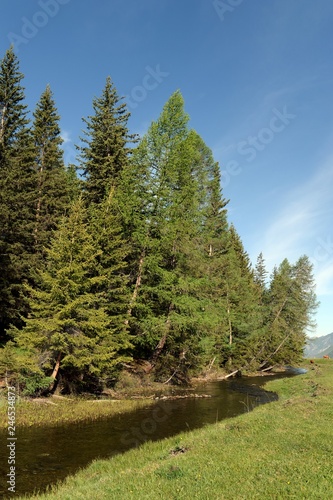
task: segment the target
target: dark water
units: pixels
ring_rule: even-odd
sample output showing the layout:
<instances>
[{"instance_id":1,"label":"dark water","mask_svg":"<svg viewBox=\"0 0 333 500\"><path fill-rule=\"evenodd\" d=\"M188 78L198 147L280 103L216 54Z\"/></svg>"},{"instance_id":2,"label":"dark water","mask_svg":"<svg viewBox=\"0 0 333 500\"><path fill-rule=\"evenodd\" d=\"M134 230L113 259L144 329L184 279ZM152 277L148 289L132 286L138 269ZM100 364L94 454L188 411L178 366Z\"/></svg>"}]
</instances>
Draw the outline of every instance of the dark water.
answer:
<instances>
[{"instance_id":1,"label":"dark water","mask_svg":"<svg viewBox=\"0 0 333 500\"><path fill-rule=\"evenodd\" d=\"M171 400L159 400L154 404L124 415L109 417L99 421L77 424L67 424L61 427L43 427L17 430L16 456L16 496L35 491L44 491L48 486L85 467L94 459L111 457L139 445L148 440L159 440L187 430L195 429L222 419L232 417L248 411L257 406L277 399L276 394L264 391L261 387L268 379L264 377L254 377L246 379L239 379L228 381L217 381L206 383L195 389L195 394L209 394L211 398L194 398ZM1 479L0 498L9 498L7 489L8 453L5 444L0 451L0 473ZM2 443L6 443L7 434L3 432L0 436ZM284 374L270 376L269 380L287 376Z\"/></svg>"}]
</instances>

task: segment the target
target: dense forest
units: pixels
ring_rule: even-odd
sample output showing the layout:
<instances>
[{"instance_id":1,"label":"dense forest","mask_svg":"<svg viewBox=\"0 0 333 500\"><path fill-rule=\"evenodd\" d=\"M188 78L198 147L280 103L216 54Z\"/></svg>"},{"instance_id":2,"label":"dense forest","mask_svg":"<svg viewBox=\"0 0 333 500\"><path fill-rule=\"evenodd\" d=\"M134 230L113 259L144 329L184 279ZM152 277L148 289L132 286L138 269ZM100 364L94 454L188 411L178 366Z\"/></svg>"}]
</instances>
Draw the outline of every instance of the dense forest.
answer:
<instances>
[{"instance_id":1,"label":"dense forest","mask_svg":"<svg viewBox=\"0 0 333 500\"><path fill-rule=\"evenodd\" d=\"M24 394L38 394L59 388L65 392L97 391L114 385L124 370L145 373L153 380L180 384L188 381L191 376L216 367L224 368L228 374L238 370L264 370L274 365L297 363L302 357L306 334L317 306L311 263L305 255L292 265L286 258L268 277L262 253L253 267L234 226L228 221L227 200L223 197L219 166L201 137L190 127L181 92L175 91L142 139L128 130L129 111L109 76L100 95L92 100L92 114L85 119L76 165L65 165L58 113L51 87L47 85L32 115L26 104L18 58L10 47L1 61L0 74L0 204L1 227L0 250L0 376L18 385Z\"/></svg>"}]
</instances>

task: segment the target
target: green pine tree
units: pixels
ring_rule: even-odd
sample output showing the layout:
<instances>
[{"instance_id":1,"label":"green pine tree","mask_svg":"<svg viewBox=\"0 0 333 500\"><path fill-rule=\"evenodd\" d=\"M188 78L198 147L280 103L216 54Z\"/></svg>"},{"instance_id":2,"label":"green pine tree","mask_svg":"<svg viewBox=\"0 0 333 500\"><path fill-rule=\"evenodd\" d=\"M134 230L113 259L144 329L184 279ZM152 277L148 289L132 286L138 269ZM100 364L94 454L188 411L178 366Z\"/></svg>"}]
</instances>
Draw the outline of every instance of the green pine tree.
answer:
<instances>
[{"instance_id":1,"label":"green pine tree","mask_svg":"<svg viewBox=\"0 0 333 500\"><path fill-rule=\"evenodd\" d=\"M302 256L295 265L291 265L287 259L283 260L279 267L274 269L270 285L268 298L269 312L268 333L266 345L266 357L262 363L262 367L268 364L290 364L299 362L303 356L303 350L306 340L306 334L308 329L314 326L313 316L318 306L315 290L312 267L307 256Z\"/></svg>"},{"instance_id":2,"label":"green pine tree","mask_svg":"<svg viewBox=\"0 0 333 500\"><path fill-rule=\"evenodd\" d=\"M47 267L40 275L40 289L29 289L31 313L22 332L16 332L17 343L21 347L38 353L41 366L46 374L61 380L61 384L64 389L74 391L89 387L99 388L100 384L115 374L120 364L128 359L124 352L123 338L119 340L113 329L107 312L108 304L104 293L99 291L108 277L99 273L98 260L101 252L87 226L87 215L81 198L74 203L68 218L64 218L54 236L47 258Z\"/></svg>"},{"instance_id":3,"label":"green pine tree","mask_svg":"<svg viewBox=\"0 0 333 500\"><path fill-rule=\"evenodd\" d=\"M82 138L83 146L79 148L80 152L81 167L86 180L84 187L86 195L87 204L102 202L107 195L112 186L116 184L121 173L128 163L130 151L129 143L133 141L134 137L129 134L127 124L130 115L126 109L126 104L122 102L110 77L108 77L103 91L101 96L93 100L93 106L94 114L83 120L86 126L85 137Z\"/></svg>"},{"instance_id":4,"label":"green pine tree","mask_svg":"<svg viewBox=\"0 0 333 500\"><path fill-rule=\"evenodd\" d=\"M220 364L223 360L221 356L228 334L228 328L227 307L225 297L226 279L228 254L230 245L229 240L229 234L226 208L228 201L223 198L221 188L221 177L219 164L214 161L211 152L205 157L209 159L207 194L207 202L203 212L205 216L202 239L205 257L205 267L204 274L206 278L203 288L206 297L205 316L207 319L207 325L205 334L202 339L201 343L203 350L203 364L211 366Z\"/></svg>"},{"instance_id":5,"label":"green pine tree","mask_svg":"<svg viewBox=\"0 0 333 500\"><path fill-rule=\"evenodd\" d=\"M35 167L37 175L36 198L36 217L34 230L35 250L37 254L42 255L50 240L53 230L55 230L60 219L64 214L69 204L69 196L67 190L67 177L63 161L63 153L61 146L63 141L60 134L59 119L50 87L47 86L38 103L34 115L34 120L32 132L36 151Z\"/></svg>"},{"instance_id":6,"label":"green pine tree","mask_svg":"<svg viewBox=\"0 0 333 500\"><path fill-rule=\"evenodd\" d=\"M130 294L130 290L128 284L129 278L127 274L128 270L126 260L129 252L128 243L123 237L123 230L114 188L112 188L109 194L101 204L90 207L90 230L96 243L102 252L96 259L99 274L107 277L96 288L96 292L101 293L105 300L105 309L108 315L110 324L114 332L116 332L119 344L122 344L123 352L129 353L131 346L128 330L127 313Z\"/></svg>"},{"instance_id":7,"label":"green pine tree","mask_svg":"<svg viewBox=\"0 0 333 500\"><path fill-rule=\"evenodd\" d=\"M0 271L1 279L0 302L0 322L1 334L5 332L10 324L22 325L22 318L28 313L28 308L22 292L22 284L31 279L34 267L33 256L33 230L35 219L35 196L36 174L33 168L34 148L27 115L28 111L24 101L24 90L21 84L23 77L19 70L19 63L11 47L6 53L0 64L0 217L2 226L0 242Z\"/></svg>"},{"instance_id":8,"label":"green pine tree","mask_svg":"<svg viewBox=\"0 0 333 500\"><path fill-rule=\"evenodd\" d=\"M153 123L134 152L130 167L124 171L120 187L126 234L130 242L131 253L129 259L132 281L132 293L128 313L131 330L135 336L136 356L149 359L159 378L165 378L175 372L174 380L185 378L189 367L200 354L200 338L207 323L207 316L204 312L206 301L202 291L205 280L205 244L203 230L208 200L208 178L212 163L209 151L197 133L188 130L188 117L184 111L184 101L179 91L170 97L157 121Z\"/></svg>"},{"instance_id":9,"label":"green pine tree","mask_svg":"<svg viewBox=\"0 0 333 500\"><path fill-rule=\"evenodd\" d=\"M251 361L252 355L252 343L257 336L261 318L260 316L256 290L251 263L240 238L234 226L232 224L229 229L229 247L226 261L225 280L224 286L220 289L225 302L228 337L223 348L223 364L227 364L231 369L244 367Z\"/></svg>"}]
</instances>

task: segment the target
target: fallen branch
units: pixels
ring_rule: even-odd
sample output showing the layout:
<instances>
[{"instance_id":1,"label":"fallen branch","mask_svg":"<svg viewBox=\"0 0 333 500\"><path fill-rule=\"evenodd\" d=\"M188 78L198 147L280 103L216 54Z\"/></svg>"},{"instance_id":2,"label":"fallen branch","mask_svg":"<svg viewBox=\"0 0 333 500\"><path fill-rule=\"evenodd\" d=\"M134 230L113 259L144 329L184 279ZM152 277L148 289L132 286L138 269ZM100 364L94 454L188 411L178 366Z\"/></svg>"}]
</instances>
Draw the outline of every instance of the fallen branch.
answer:
<instances>
[{"instance_id":1,"label":"fallen branch","mask_svg":"<svg viewBox=\"0 0 333 500\"><path fill-rule=\"evenodd\" d=\"M69 398L64 396L58 395L53 394L52 397L53 398L60 399L68 401L74 401L74 399L73 398Z\"/></svg>"},{"instance_id":2,"label":"fallen branch","mask_svg":"<svg viewBox=\"0 0 333 500\"><path fill-rule=\"evenodd\" d=\"M214 363L216 359L216 357L214 357L210 363L208 368L207 373L211 370Z\"/></svg>"},{"instance_id":3,"label":"fallen branch","mask_svg":"<svg viewBox=\"0 0 333 500\"><path fill-rule=\"evenodd\" d=\"M36 398L32 399L32 401L37 403L44 404L42 403L58 406L57 404L44 398L43 399L39 398Z\"/></svg>"},{"instance_id":4,"label":"fallen branch","mask_svg":"<svg viewBox=\"0 0 333 500\"><path fill-rule=\"evenodd\" d=\"M179 367L177 367L173 374L163 383L166 384L171 381L171 380L177 372Z\"/></svg>"},{"instance_id":5,"label":"fallen branch","mask_svg":"<svg viewBox=\"0 0 333 500\"><path fill-rule=\"evenodd\" d=\"M272 365L260 371L263 372L270 371L272 369L277 365Z\"/></svg>"},{"instance_id":6,"label":"fallen branch","mask_svg":"<svg viewBox=\"0 0 333 500\"><path fill-rule=\"evenodd\" d=\"M233 372L229 374L222 378L222 380L228 379L230 377L236 374L241 370L238 369Z\"/></svg>"}]
</instances>

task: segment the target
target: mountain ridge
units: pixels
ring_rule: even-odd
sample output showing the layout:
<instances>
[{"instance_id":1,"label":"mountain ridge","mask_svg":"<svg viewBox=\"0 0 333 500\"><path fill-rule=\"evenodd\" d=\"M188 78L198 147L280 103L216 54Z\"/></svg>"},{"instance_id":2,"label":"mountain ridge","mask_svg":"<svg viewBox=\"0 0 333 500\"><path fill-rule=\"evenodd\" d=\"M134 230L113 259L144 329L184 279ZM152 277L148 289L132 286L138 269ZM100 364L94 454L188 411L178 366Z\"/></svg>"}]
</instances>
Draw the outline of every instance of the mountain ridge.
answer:
<instances>
[{"instance_id":1,"label":"mountain ridge","mask_svg":"<svg viewBox=\"0 0 333 500\"><path fill-rule=\"evenodd\" d=\"M322 357L326 355L333 357L333 332L324 336L312 338L308 338L306 345L304 349L304 358L315 358Z\"/></svg>"}]
</instances>

